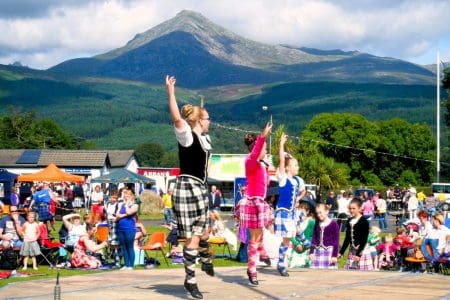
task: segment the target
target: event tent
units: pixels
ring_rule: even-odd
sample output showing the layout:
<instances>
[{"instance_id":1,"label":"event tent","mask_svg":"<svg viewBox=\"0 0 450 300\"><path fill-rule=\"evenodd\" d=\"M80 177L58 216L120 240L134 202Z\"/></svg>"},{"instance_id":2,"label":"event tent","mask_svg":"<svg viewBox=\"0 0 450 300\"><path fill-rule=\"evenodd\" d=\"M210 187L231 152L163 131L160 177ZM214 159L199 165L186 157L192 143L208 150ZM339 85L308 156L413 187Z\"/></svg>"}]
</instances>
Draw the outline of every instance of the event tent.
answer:
<instances>
[{"instance_id":1,"label":"event tent","mask_svg":"<svg viewBox=\"0 0 450 300\"><path fill-rule=\"evenodd\" d=\"M118 170L114 170L108 174L97 177L92 179L91 182L92 183L140 183L138 182L155 184L156 180L138 174L125 169L116 169Z\"/></svg>"},{"instance_id":2,"label":"event tent","mask_svg":"<svg viewBox=\"0 0 450 300\"><path fill-rule=\"evenodd\" d=\"M18 181L23 182L33 182L38 181L42 182L46 181L53 182L85 182L85 177L66 173L60 169L54 164L49 164L46 168L36 173L32 174L25 175L21 175L18 177Z\"/></svg>"},{"instance_id":3,"label":"event tent","mask_svg":"<svg viewBox=\"0 0 450 300\"><path fill-rule=\"evenodd\" d=\"M17 179L18 175L13 173L8 172L6 169L0 169L0 200L6 204L9 204L11 191Z\"/></svg>"}]
</instances>

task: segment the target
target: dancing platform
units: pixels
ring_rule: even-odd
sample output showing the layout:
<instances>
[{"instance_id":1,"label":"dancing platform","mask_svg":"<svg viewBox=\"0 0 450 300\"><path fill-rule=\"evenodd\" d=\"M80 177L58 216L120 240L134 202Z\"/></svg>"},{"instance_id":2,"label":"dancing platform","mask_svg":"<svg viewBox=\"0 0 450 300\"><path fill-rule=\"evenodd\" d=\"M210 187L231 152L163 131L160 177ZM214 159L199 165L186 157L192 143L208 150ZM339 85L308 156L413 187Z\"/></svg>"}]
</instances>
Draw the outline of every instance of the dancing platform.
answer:
<instances>
[{"instance_id":1,"label":"dancing platform","mask_svg":"<svg viewBox=\"0 0 450 300\"><path fill-rule=\"evenodd\" d=\"M450 299L450 276L411 273L389 272L377 272L313 270L290 270L290 277L281 277L275 269L271 268L259 269L259 286L255 287L249 285L246 275L245 267L223 267L216 269L216 277L210 277L200 271L197 272L200 291L204 294L204 299L340 299L358 298L363 299L382 299ZM111 271L95 274L71 276L60 278L61 292L61 299L184 299L188 298L182 286L184 275L184 270L180 268L126 271ZM10 284L0 289L0 299L53 299L55 280L44 279Z\"/></svg>"}]
</instances>

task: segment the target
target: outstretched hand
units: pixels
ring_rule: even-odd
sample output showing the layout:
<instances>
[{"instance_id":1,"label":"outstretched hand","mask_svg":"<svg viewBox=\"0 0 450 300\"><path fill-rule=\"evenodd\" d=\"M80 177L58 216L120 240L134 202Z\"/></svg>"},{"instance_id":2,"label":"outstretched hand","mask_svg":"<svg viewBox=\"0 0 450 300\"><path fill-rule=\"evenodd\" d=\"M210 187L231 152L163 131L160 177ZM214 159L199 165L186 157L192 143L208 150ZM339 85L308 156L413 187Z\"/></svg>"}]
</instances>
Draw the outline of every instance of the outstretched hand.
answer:
<instances>
[{"instance_id":1,"label":"outstretched hand","mask_svg":"<svg viewBox=\"0 0 450 300\"><path fill-rule=\"evenodd\" d=\"M171 94L175 92L175 88L176 78L173 76L166 75L166 88L168 93Z\"/></svg>"},{"instance_id":2,"label":"outstretched hand","mask_svg":"<svg viewBox=\"0 0 450 300\"><path fill-rule=\"evenodd\" d=\"M272 128L272 123L268 122L263 130L262 135L264 138L268 136L269 135L270 135Z\"/></svg>"},{"instance_id":3,"label":"outstretched hand","mask_svg":"<svg viewBox=\"0 0 450 300\"><path fill-rule=\"evenodd\" d=\"M286 142L288 138L288 136L284 133L283 132L280 138L280 145L284 145Z\"/></svg>"}]
</instances>

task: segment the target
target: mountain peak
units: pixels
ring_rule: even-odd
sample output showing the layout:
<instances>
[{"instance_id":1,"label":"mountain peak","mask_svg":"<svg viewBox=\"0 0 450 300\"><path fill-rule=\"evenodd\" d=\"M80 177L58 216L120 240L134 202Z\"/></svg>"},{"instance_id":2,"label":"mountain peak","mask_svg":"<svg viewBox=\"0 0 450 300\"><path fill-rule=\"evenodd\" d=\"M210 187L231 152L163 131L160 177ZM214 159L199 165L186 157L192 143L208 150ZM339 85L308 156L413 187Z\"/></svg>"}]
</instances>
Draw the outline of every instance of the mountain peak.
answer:
<instances>
[{"instance_id":1,"label":"mountain peak","mask_svg":"<svg viewBox=\"0 0 450 300\"><path fill-rule=\"evenodd\" d=\"M327 57L327 58L315 56L297 49L292 49L278 45L270 45L253 41L240 36L225 28L214 23L198 12L188 10L184 10L179 12L176 16L142 33L138 34L123 47L114 50L96 57L100 59L113 59L129 51L137 48L165 35L178 31L186 32L192 35L204 46L207 51L224 61L233 64L250 67L266 68L275 65L317 61L318 60L334 60L335 58Z\"/></svg>"}]
</instances>

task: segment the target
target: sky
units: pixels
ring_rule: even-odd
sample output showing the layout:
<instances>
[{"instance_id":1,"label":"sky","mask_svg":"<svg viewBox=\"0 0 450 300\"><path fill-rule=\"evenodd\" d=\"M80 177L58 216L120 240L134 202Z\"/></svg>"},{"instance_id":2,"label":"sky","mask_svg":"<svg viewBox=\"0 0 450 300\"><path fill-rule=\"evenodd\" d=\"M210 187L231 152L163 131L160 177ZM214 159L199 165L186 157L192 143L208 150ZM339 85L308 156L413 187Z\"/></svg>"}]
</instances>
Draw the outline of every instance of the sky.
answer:
<instances>
[{"instance_id":1,"label":"sky","mask_svg":"<svg viewBox=\"0 0 450 300\"><path fill-rule=\"evenodd\" d=\"M347 51L357 50L375 55L392 57L420 64L431 64L436 62L436 54L439 50L441 61L450 61L450 0L316 0L213 0L50 0L0 0L0 64L10 64L16 61L35 69L46 69L71 58L88 57L106 52L124 45L137 34L145 31L173 17L182 10L186 9L198 12L217 24L247 38L257 41L272 44L287 44L300 47L318 48L323 50L340 49Z\"/></svg>"}]
</instances>

